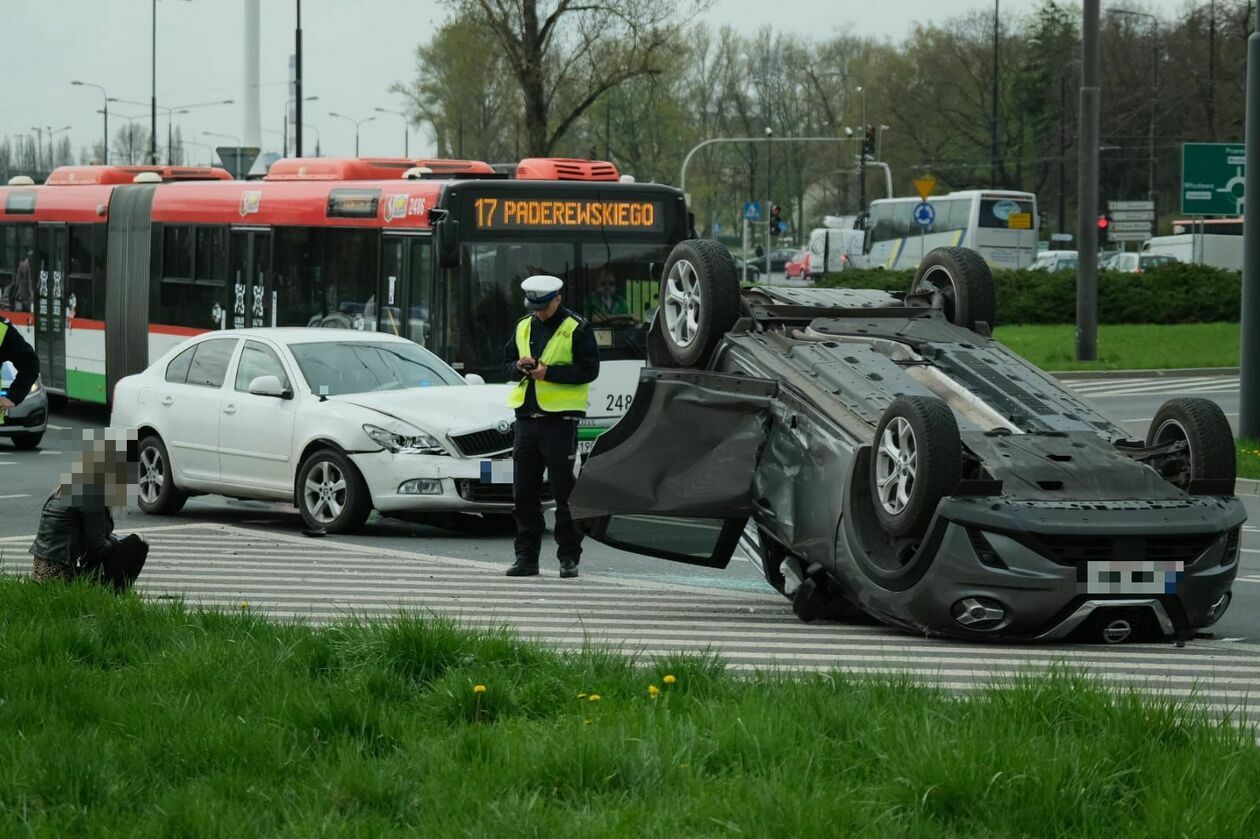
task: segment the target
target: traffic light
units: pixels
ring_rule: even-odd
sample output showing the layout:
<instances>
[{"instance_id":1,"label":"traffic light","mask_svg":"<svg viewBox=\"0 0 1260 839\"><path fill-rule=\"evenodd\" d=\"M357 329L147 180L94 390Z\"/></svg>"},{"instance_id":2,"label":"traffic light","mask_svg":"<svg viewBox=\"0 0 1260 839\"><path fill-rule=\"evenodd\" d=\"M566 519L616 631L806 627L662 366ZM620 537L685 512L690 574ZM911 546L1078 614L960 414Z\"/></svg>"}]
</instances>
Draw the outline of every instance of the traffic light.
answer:
<instances>
[{"instance_id":1,"label":"traffic light","mask_svg":"<svg viewBox=\"0 0 1260 839\"><path fill-rule=\"evenodd\" d=\"M781 216L781 208L777 205L773 205L771 209L769 224L770 226L769 231L771 235L778 236L782 232L783 224Z\"/></svg>"},{"instance_id":2,"label":"traffic light","mask_svg":"<svg viewBox=\"0 0 1260 839\"><path fill-rule=\"evenodd\" d=\"M863 153L868 156L874 158L876 151L876 129L874 125L868 125L865 130L865 134L863 142Z\"/></svg>"},{"instance_id":3,"label":"traffic light","mask_svg":"<svg viewBox=\"0 0 1260 839\"><path fill-rule=\"evenodd\" d=\"M1110 221L1107 215L1103 214L1098 216L1097 225L1097 229L1098 247L1101 248L1108 244L1108 236L1110 225Z\"/></svg>"}]
</instances>

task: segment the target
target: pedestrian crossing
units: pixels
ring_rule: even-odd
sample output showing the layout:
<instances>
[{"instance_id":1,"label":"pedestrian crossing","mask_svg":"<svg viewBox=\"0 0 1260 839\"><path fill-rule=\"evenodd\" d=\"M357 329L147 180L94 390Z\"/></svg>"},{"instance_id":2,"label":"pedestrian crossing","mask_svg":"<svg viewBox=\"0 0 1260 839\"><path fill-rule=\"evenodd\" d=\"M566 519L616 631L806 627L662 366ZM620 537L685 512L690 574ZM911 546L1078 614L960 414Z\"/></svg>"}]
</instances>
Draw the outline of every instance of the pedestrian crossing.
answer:
<instances>
[{"instance_id":1,"label":"pedestrian crossing","mask_svg":"<svg viewBox=\"0 0 1260 839\"><path fill-rule=\"evenodd\" d=\"M1068 388L1079 395L1087 397L1110 397L1123 396L1166 395L1170 397L1188 395L1207 395L1237 393L1239 389L1239 376L1208 376L1163 378L1165 377L1147 377L1138 378L1118 378L1075 380L1067 380L1063 382Z\"/></svg>"},{"instance_id":2,"label":"pedestrian crossing","mask_svg":"<svg viewBox=\"0 0 1260 839\"><path fill-rule=\"evenodd\" d=\"M551 576L520 579L504 577L498 564L363 546L338 538L313 539L216 524L197 523L146 528L152 550L137 589L148 599L179 598L192 605L265 614L271 618L324 624L352 617L371 619L407 612L449 617L471 628L508 627L560 650L602 645L649 658L683 652L720 654L732 670L747 671L773 667L804 671L846 670L858 674L909 674L920 681L962 693L1052 666L1076 667L1119 686L1146 689L1180 700L1194 695L1216 713L1260 716L1260 646L1200 639L1180 649L1172 645L1074 646L975 645L927 639L875 625L801 624L778 595L588 574L574 581Z\"/></svg>"}]
</instances>

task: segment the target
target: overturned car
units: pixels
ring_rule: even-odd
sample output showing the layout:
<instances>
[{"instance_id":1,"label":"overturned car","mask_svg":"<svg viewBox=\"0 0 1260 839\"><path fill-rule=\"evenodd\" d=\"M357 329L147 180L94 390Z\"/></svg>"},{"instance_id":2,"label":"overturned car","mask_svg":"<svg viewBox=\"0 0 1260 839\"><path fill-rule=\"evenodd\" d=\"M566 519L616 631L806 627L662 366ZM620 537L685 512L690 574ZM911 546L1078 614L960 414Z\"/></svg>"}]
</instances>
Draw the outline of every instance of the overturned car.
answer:
<instances>
[{"instance_id":1,"label":"overturned car","mask_svg":"<svg viewBox=\"0 0 1260 839\"><path fill-rule=\"evenodd\" d=\"M664 559L721 568L742 545L802 619L867 616L910 631L972 639L1117 641L1186 638L1217 621L1229 606L1245 509L1234 494L1235 446L1225 414L1211 401L1183 397L1164 403L1142 441L990 337L995 308L992 278L979 254L955 247L929 252L907 292L776 287L740 288L731 256L717 243L693 240L678 244L665 267L658 313L649 333L649 359L626 417L597 440L569 503L585 533L609 545Z\"/></svg>"}]
</instances>

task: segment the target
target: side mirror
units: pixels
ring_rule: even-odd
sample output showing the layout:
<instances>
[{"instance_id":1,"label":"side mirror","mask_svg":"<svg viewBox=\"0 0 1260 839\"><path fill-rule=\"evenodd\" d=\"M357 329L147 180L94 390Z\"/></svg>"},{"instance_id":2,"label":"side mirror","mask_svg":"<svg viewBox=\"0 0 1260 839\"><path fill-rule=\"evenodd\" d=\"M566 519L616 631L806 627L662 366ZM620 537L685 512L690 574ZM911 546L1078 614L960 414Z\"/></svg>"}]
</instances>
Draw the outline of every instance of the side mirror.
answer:
<instances>
[{"instance_id":1,"label":"side mirror","mask_svg":"<svg viewBox=\"0 0 1260 839\"><path fill-rule=\"evenodd\" d=\"M485 380L481 375L474 373L469 373L464 375L464 378L467 384L472 385L485 385Z\"/></svg>"},{"instance_id":2,"label":"side mirror","mask_svg":"<svg viewBox=\"0 0 1260 839\"><path fill-rule=\"evenodd\" d=\"M440 265L445 268L457 267L460 263L459 232L459 222L446 215L436 223L435 228L436 246Z\"/></svg>"},{"instance_id":3,"label":"side mirror","mask_svg":"<svg viewBox=\"0 0 1260 839\"><path fill-rule=\"evenodd\" d=\"M286 399L292 398L292 392L286 389L278 377L273 375L262 375L253 379L247 388L250 394Z\"/></svg>"}]
</instances>

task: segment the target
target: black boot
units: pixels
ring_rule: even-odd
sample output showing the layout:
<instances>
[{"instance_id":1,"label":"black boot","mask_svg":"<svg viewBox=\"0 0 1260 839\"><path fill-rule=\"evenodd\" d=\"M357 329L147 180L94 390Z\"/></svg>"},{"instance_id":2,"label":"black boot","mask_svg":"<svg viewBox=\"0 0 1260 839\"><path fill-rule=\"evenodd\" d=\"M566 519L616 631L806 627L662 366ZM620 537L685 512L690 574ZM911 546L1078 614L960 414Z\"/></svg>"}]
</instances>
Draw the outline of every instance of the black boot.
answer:
<instances>
[{"instance_id":1,"label":"black boot","mask_svg":"<svg viewBox=\"0 0 1260 839\"><path fill-rule=\"evenodd\" d=\"M566 560L561 562L560 575L561 578L574 578L579 576L578 564L578 560Z\"/></svg>"},{"instance_id":2,"label":"black boot","mask_svg":"<svg viewBox=\"0 0 1260 839\"><path fill-rule=\"evenodd\" d=\"M518 558L506 571L506 576L517 577L535 576L539 574L538 561L530 562Z\"/></svg>"}]
</instances>

